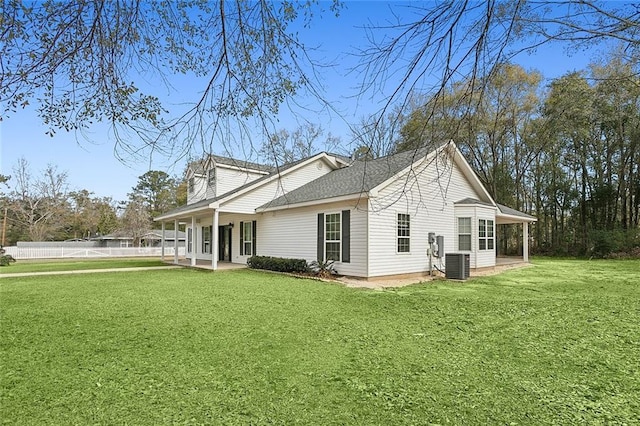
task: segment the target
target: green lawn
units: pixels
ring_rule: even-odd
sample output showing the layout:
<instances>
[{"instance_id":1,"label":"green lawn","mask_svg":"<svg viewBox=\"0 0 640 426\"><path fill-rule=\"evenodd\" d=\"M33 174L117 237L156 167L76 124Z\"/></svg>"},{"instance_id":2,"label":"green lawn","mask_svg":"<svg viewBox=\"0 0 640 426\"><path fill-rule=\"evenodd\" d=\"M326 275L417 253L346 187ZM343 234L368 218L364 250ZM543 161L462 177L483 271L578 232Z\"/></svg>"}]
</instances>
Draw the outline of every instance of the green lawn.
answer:
<instances>
[{"instance_id":1,"label":"green lawn","mask_svg":"<svg viewBox=\"0 0 640 426\"><path fill-rule=\"evenodd\" d=\"M120 268L161 266L166 265L157 258L101 258L97 259L75 259L71 260L67 259L59 260L37 261L27 261L21 260L4 267L0 267L0 274L31 272L40 272L59 271Z\"/></svg>"},{"instance_id":2,"label":"green lawn","mask_svg":"<svg viewBox=\"0 0 640 426\"><path fill-rule=\"evenodd\" d=\"M85 275L0 279L1 337L0 419L7 424L151 424L382 424L637 424L640 420L640 261L557 261L544 259L534 267L461 283L440 282L387 291L364 290L246 270L213 273L187 269Z\"/></svg>"}]
</instances>

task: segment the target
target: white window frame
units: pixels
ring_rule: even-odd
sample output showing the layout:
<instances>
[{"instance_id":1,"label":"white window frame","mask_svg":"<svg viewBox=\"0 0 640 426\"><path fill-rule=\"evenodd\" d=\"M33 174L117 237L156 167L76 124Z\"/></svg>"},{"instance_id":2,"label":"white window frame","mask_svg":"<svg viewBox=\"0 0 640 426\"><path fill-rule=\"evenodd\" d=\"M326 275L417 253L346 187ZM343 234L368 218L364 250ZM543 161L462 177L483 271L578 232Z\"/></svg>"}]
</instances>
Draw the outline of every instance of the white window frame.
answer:
<instances>
[{"instance_id":1,"label":"white window frame","mask_svg":"<svg viewBox=\"0 0 640 426\"><path fill-rule=\"evenodd\" d=\"M473 226L472 217L464 216L466 217L457 217L457 239L458 251L473 251L473 246L472 242L473 242L472 234ZM469 236L469 248L461 248L460 239L461 236ZM463 220L468 220L468 232L462 232L460 221ZM465 223L465 227L467 226Z\"/></svg>"},{"instance_id":2,"label":"white window frame","mask_svg":"<svg viewBox=\"0 0 640 426\"><path fill-rule=\"evenodd\" d=\"M193 194L195 191L195 177L192 177L188 179L188 192L189 194Z\"/></svg>"},{"instance_id":3,"label":"white window frame","mask_svg":"<svg viewBox=\"0 0 640 426\"><path fill-rule=\"evenodd\" d=\"M493 219L478 219L478 249L482 251L489 251L495 249L495 233L494 229L495 224Z\"/></svg>"},{"instance_id":4,"label":"white window frame","mask_svg":"<svg viewBox=\"0 0 640 426\"><path fill-rule=\"evenodd\" d=\"M248 256L252 256L254 254L253 249L253 221L243 221L243 251L244 255ZM249 239L246 238L248 231ZM251 250L246 250L248 246Z\"/></svg>"},{"instance_id":5,"label":"white window frame","mask_svg":"<svg viewBox=\"0 0 640 426\"><path fill-rule=\"evenodd\" d=\"M396 213L396 254L411 254L411 218L410 214L406 213ZM400 241L406 241L407 246L407 250L400 250ZM401 235L402 233L406 233L406 235ZM406 222L406 226L402 226L405 224Z\"/></svg>"},{"instance_id":6,"label":"white window frame","mask_svg":"<svg viewBox=\"0 0 640 426\"><path fill-rule=\"evenodd\" d=\"M201 228L202 242L202 253L205 254L209 254L212 252L211 247L212 233L213 231L211 226L202 226ZM205 233L207 234L209 235L205 235Z\"/></svg>"},{"instance_id":7,"label":"white window frame","mask_svg":"<svg viewBox=\"0 0 640 426\"><path fill-rule=\"evenodd\" d=\"M193 228L189 227L188 229L187 227L187 253L192 253L193 239L192 237L193 233Z\"/></svg>"},{"instance_id":8,"label":"white window frame","mask_svg":"<svg viewBox=\"0 0 640 426\"><path fill-rule=\"evenodd\" d=\"M341 261L342 249L342 212L331 212L324 214L324 259L328 261L333 260L339 262ZM329 239L328 222L329 217L334 217L332 216L337 216L337 230L331 232L334 237L337 232L338 238L336 239ZM327 252L327 248L328 244L337 244L338 244L337 254L338 253L337 259L333 258L329 259ZM336 223L334 220L332 224Z\"/></svg>"}]
</instances>

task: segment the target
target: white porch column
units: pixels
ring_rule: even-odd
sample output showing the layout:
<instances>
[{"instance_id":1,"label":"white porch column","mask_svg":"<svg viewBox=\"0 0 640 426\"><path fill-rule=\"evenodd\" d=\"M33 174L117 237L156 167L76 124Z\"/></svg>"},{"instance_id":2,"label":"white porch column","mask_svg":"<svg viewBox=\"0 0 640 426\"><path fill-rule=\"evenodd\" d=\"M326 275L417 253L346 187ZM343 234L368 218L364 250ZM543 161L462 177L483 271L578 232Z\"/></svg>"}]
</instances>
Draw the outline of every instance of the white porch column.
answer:
<instances>
[{"instance_id":1,"label":"white porch column","mask_svg":"<svg viewBox=\"0 0 640 426\"><path fill-rule=\"evenodd\" d=\"M529 239L528 234L528 222L523 222L523 259L524 263L529 261L529 257L528 240Z\"/></svg>"},{"instance_id":2,"label":"white porch column","mask_svg":"<svg viewBox=\"0 0 640 426\"><path fill-rule=\"evenodd\" d=\"M191 254L191 266L196 266L197 244L196 220L195 216L192 216L191 224L192 232L192 244L191 249L192 247Z\"/></svg>"},{"instance_id":3,"label":"white porch column","mask_svg":"<svg viewBox=\"0 0 640 426\"><path fill-rule=\"evenodd\" d=\"M217 266L219 253L219 242L218 244L219 237L218 233L219 219L219 211L216 207L213 214L213 222L211 236L212 251L211 249L212 257L212 261L211 265L213 270L217 270Z\"/></svg>"},{"instance_id":4,"label":"white porch column","mask_svg":"<svg viewBox=\"0 0 640 426\"><path fill-rule=\"evenodd\" d=\"M162 228L161 235L161 261L164 261L165 253L165 223L163 220L161 223L161 230Z\"/></svg>"},{"instance_id":5,"label":"white porch column","mask_svg":"<svg viewBox=\"0 0 640 426\"><path fill-rule=\"evenodd\" d=\"M174 218L174 228L175 232L174 247L174 263L178 265L178 254L179 240L178 235L179 227L178 220Z\"/></svg>"}]
</instances>

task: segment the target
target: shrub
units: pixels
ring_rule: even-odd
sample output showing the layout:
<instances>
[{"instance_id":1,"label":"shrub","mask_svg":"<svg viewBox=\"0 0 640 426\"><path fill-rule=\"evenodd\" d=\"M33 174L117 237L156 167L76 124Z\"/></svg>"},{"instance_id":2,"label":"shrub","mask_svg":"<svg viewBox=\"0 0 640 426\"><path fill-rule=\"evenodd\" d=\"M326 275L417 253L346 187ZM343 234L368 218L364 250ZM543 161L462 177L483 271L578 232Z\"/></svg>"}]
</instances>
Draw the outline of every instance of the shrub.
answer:
<instances>
[{"instance_id":1,"label":"shrub","mask_svg":"<svg viewBox=\"0 0 640 426\"><path fill-rule=\"evenodd\" d=\"M12 257L13 256L7 254L2 254L4 255L0 255L0 266L9 266L11 262L12 263L17 261Z\"/></svg>"},{"instance_id":2,"label":"shrub","mask_svg":"<svg viewBox=\"0 0 640 426\"><path fill-rule=\"evenodd\" d=\"M314 261L309 265L309 269L317 276L323 278L328 278L333 276L337 274L335 267L333 266L334 262L333 260L328 260L326 261Z\"/></svg>"},{"instance_id":3,"label":"shrub","mask_svg":"<svg viewBox=\"0 0 640 426\"><path fill-rule=\"evenodd\" d=\"M589 235L592 244L591 251L591 255L595 257L634 257L633 254L640 246L640 231L633 229L627 230L592 230Z\"/></svg>"},{"instance_id":4,"label":"shrub","mask_svg":"<svg viewBox=\"0 0 640 426\"><path fill-rule=\"evenodd\" d=\"M262 269L280 272L301 273L307 272L308 268L306 260L265 256L253 256L248 259L247 264L251 269Z\"/></svg>"}]
</instances>

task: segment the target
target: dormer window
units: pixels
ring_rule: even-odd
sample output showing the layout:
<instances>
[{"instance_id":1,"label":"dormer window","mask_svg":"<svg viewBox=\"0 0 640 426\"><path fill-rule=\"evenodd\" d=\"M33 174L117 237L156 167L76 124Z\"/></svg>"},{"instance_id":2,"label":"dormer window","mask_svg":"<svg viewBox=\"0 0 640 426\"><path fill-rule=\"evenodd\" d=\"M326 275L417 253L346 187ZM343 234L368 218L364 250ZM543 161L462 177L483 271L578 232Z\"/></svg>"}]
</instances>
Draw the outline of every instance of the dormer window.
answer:
<instances>
[{"instance_id":1,"label":"dormer window","mask_svg":"<svg viewBox=\"0 0 640 426\"><path fill-rule=\"evenodd\" d=\"M194 192L195 188L195 177L194 179L193 177L189 179L188 184L188 193L192 194Z\"/></svg>"},{"instance_id":2,"label":"dormer window","mask_svg":"<svg viewBox=\"0 0 640 426\"><path fill-rule=\"evenodd\" d=\"M216 171L215 167L208 170L208 183L210 186L215 184L216 176Z\"/></svg>"}]
</instances>

